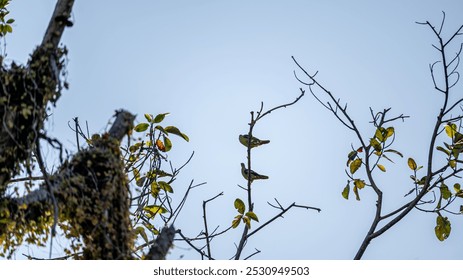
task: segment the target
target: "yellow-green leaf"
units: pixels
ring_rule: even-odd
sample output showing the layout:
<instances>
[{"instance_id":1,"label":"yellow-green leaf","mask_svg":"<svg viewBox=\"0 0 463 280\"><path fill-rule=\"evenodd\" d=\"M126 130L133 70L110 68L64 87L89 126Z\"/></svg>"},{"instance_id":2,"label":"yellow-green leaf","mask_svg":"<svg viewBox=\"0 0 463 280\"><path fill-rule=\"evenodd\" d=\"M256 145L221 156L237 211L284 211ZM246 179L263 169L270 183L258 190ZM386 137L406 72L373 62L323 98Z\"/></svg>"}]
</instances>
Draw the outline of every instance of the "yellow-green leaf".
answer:
<instances>
[{"instance_id":1,"label":"yellow-green leaf","mask_svg":"<svg viewBox=\"0 0 463 280\"><path fill-rule=\"evenodd\" d=\"M157 198L159 196L160 188L156 181L153 181L150 186L151 186L151 195L154 197L152 198Z\"/></svg>"},{"instance_id":2,"label":"yellow-green leaf","mask_svg":"<svg viewBox=\"0 0 463 280\"><path fill-rule=\"evenodd\" d=\"M356 159L350 163L350 173L353 174L359 169L362 163L362 160L359 158Z\"/></svg>"},{"instance_id":3,"label":"yellow-green leaf","mask_svg":"<svg viewBox=\"0 0 463 280\"><path fill-rule=\"evenodd\" d=\"M254 212L248 211L245 215L253 220L257 222L259 222L259 220L257 216Z\"/></svg>"},{"instance_id":4,"label":"yellow-green leaf","mask_svg":"<svg viewBox=\"0 0 463 280\"><path fill-rule=\"evenodd\" d=\"M385 140L384 136L383 136L385 132L385 129L381 127L377 128L377 129L375 133L375 137L381 142L384 142Z\"/></svg>"},{"instance_id":5,"label":"yellow-green leaf","mask_svg":"<svg viewBox=\"0 0 463 280\"><path fill-rule=\"evenodd\" d=\"M144 114L145 119L150 123L152 122L153 118L154 117L150 114Z\"/></svg>"},{"instance_id":6,"label":"yellow-green leaf","mask_svg":"<svg viewBox=\"0 0 463 280\"><path fill-rule=\"evenodd\" d=\"M149 124L147 123L140 123L134 127L134 130L137 132L142 132L147 130L149 126Z\"/></svg>"},{"instance_id":7,"label":"yellow-green leaf","mask_svg":"<svg viewBox=\"0 0 463 280\"><path fill-rule=\"evenodd\" d=\"M142 143L138 142L139 143L136 143L133 145L129 147L129 151L132 153L134 153L141 147Z\"/></svg>"},{"instance_id":8,"label":"yellow-green leaf","mask_svg":"<svg viewBox=\"0 0 463 280\"><path fill-rule=\"evenodd\" d=\"M454 160L450 160L449 162L449 166L454 169L456 168L456 161Z\"/></svg>"},{"instance_id":9,"label":"yellow-green leaf","mask_svg":"<svg viewBox=\"0 0 463 280\"><path fill-rule=\"evenodd\" d=\"M436 221L435 234L438 239L438 240L443 241L449 237L451 230L451 224L447 217L442 217L444 216L438 215Z\"/></svg>"},{"instance_id":10,"label":"yellow-green leaf","mask_svg":"<svg viewBox=\"0 0 463 280\"><path fill-rule=\"evenodd\" d=\"M455 183L454 186L455 193L456 191L457 193L460 192L461 188L461 185L459 183Z\"/></svg>"},{"instance_id":11,"label":"yellow-green leaf","mask_svg":"<svg viewBox=\"0 0 463 280\"><path fill-rule=\"evenodd\" d=\"M168 126L164 128L165 131L181 137L186 141L188 142L189 140L188 136L180 131L177 127L173 126Z\"/></svg>"},{"instance_id":12,"label":"yellow-green leaf","mask_svg":"<svg viewBox=\"0 0 463 280\"><path fill-rule=\"evenodd\" d=\"M165 117L166 116L170 113L162 113L164 114L160 114L156 115L156 116L153 121L155 123L159 123L163 121Z\"/></svg>"},{"instance_id":13,"label":"yellow-green leaf","mask_svg":"<svg viewBox=\"0 0 463 280\"><path fill-rule=\"evenodd\" d=\"M237 210L240 214L244 214L245 210L245 205L243 201L241 199L237 198L236 200L235 198L234 205L235 209L237 209Z\"/></svg>"},{"instance_id":14,"label":"yellow-green leaf","mask_svg":"<svg viewBox=\"0 0 463 280\"><path fill-rule=\"evenodd\" d=\"M383 154L380 156L386 159L392 163L394 163L394 161L392 161L389 157L384 154Z\"/></svg>"},{"instance_id":15,"label":"yellow-green leaf","mask_svg":"<svg viewBox=\"0 0 463 280\"><path fill-rule=\"evenodd\" d=\"M239 225L241 221L242 215L239 215L235 216L235 217L232 222L232 228L237 228Z\"/></svg>"},{"instance_id":16,"label":"yellow-green leaf","mask_svg":"<svg viewBox=\"0 0 463 280\"><path fill-rule=\"evenodd\" d=\"M444 127L445 129L445 131L448 136L453 139L454 138L457 131L457 125L453 123L449 123Z\"/></svg>"},{"instance_id":17,"label":"yellow-green leaf","mask_svg":"<svg viewBox=\"0 0 463 280\"><path fill-rule=\"evenodd\" d=\"M360 189L364 188L366 184L364 180L359 179L355 179L354 182L354 186L358 188L359 189Z\"/></svg>"},{"instance_id":18,"label":"yellow-green leaf","mask_svg":"<svg viewBox=\"0 0 463 280\"><path fill-rule=\"evenodd\" d=\"M385 140L390 137L394 134L394 127L388 127L385 132L386 136L385 134Z\"/></svg>"},{"instance_id":19,"label":"yellow-green leaf","mask_svg":"<svg viewBox=\"0 0 463 280\"><path fill-rule=\"evenodd\" d=\"M440 187L441 195L443 199L448 200L452 195L452 194L448 188L448 186L443 183L442 183Z\"/></svg>"},{"instance_id":20,"label":"yellow-green leaf","mask_svg":"<svg viewBox=\"0 0 463 280\"><path fill-rule=\"evenodd\" d=\"M374 151L381 152L382 148L381 144L380 144L376 138L371 138L370 141L370 145L376 150Z\"/></svg>"},{"instance_id":21,"label":"yellow-green leaf","mask_svg":"<svg viewBox=\"0 0 463 280\"><path fill-rule=\"evenodd\" d=\"M350 187L349 182L345 187L342 192L342 197L346 199L347 201L349 197Z\"/></svg>"},{"instance_id":22,"label":"yellow-green leaf","mask_svg":"<svg viewBox=\"0 0 463 280\"><path fill-rule=\"evenodd\" d=\"M167 184L169 183L163 181L159 181L158 184L159 188L167 192L172 193L173 193L173 189L170 184Z\"/></svg>"},{"instance_id":23,"label":"yellow-green leaf","mask_svg":"<svg viewBox=\"0 0 463 280\"><path fill-rule=\"evenodd\" d=\"M354 185L353 189L354 195L355 193L356 199L357 201L361 201L360 200L359 194L357 186Z\"/></svg>"},{"instance_id":24,"label":"yellow-green leaf","mask_svg":"<svg viewBox=\"0 0 463 280\"><path fill-rule=\"evenodd\" d=\"M165 208L161 206L157 205L149 205L144 207L143 210L147 212L148 219L153 217L157 214L163 214L169 211Z\"/></svg>"},{"instance_id":25,"label":"yellow-green leaf","mask_svg":"<svg viewBox=\"0 0 463 280\"><path fill-rule=\"evenodd\" d=\"M134 229L134 233L137 235L140 235L147 244L149 241L149 240L144 228L140 226Z\"/></svg>"},{"instance_id":26,"label":"yellow-green leaf","mask_svg":"<svg viewBox=\"0 0 463 280\"><path fill-rule=\"evenodd\" d=\"M243 216L242 219L244 223L245 223L249 230L251 227L251 221L249 217L245 216Z\"/></svg>"},{"instance_id":27,"label":"yellow-green leaf","mask_svg":"<svg viewBox=\"0 0 463 280\"><path fill-rule=\"evenodd\" d=\"M408 158L408 165L410 169L415 170L417 169L417 165L413 158Z\"/></svg>"},{"instance_id":28,"label":"yellow-green leaf","mask_svg":"<svg viewBox=\"0 0 463 280\"><path fill-rule=\"evenodd\" d=\"M450 156L450 151L449 151L446 149L440 146L438 146L435 148L439 151L443 152L448 156Z\"/></svg>"},{"instance_id":29,"label":"yellow-green leaf","mask_svg":"<svg viewBox=\"0 0 463 280\"><path fill-rule=\"evenodd\" d=\"M146 176L142 176L144 177L141 177L137 179L136 180L136 185L140 187L142 187L144 185L146 178Z\"/></svg>"},{"instance_id":30,"label":"yellow-green leaf","mask_svg":"<svg viewBox=\"0 0 463 280\"><path fill-rule=\"evenodd\" d=\"M159 231L151 224L145 221L142 222L143 226L144 226L154 234L157 235L159 234Z\"/></svg>"},{"instance_id":31,"label":"yellow-green leaf","mask_svg":"<svg viewBox=\"0 0 463 280\"><path fill-rule=\"evenodd\" d=\"M172 147L172 144L170 139L164 135L163 138L164 139L165 151L166 152L170 151Z\"/></svg>"},{"instance_id":32,"label":"yellow-green leaf","mask_svg":"<svg viewBox=\"0 0 463 280\"><path fill-rule=\"evenodd\" d=\"M165 130L162 126L158 125L154 127L156 128L155 129L159 130L160 131L165 134L168 134L167 130L166 132Z\"/></svg>"},{"instance_id":33,"label":"yellow-green leaf","mask_svg":"<svg viewBox=\"0 0 463 280\"><path fill-rule=\"evenodd\" d=\"M386 172L386 170L384 166L380 164L377 164L378 167L381 171Z\"/></svg>"},{"instance_id":34,"label":"yellow-green leaf","mask_svg":"<svg viewBox=\"0 0 463 280\"><path fill-rule=\"evenodd\" d=\"M348 155L348 159L346 165L349 166L349 165L356 157L358 153L357 151L351 151Z\"/></svg>"},{"instance_id":35,"label":"yellow-green leaf","mask_svg":"<svg viewBox=\"0 0 463 280\"><path fill-rule=\"evenodd\" d=\"M147 174L148 178L153 179L157 177L165 177L167 176L172 177L172 174L170 174L162 170L151 170L147 172Z\"/></svg>"},{"instance_id":36,"label":"yellow-green leaf","mask_svg":"<svg viewBox=\"0 0 463 280\"><path fill-rule=\"evenodd\" d=\"M383 151L386 153L387 152L391 152L396 154L400 156L401 157L403 157L403 154L396 150L392 149L388 149Z\"/></svg>"}]
</instances>

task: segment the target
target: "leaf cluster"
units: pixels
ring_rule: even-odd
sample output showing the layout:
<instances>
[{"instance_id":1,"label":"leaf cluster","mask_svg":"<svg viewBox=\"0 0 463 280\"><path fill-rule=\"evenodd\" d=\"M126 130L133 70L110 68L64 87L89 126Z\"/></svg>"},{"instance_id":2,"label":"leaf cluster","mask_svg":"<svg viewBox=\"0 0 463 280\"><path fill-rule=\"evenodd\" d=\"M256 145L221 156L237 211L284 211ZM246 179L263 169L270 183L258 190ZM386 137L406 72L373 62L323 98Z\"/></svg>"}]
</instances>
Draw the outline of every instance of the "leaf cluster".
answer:
<instances>
[{"instance_id":1,"label":"leaf cluster","mask_svg":"<svg viewBox=\"0 0 463 280\"><path fill-rule=\"evenodd\" d=\"M136 195L132 200L137 207L133 213L133 223L134 233L142 237L146 244L150 239L147 235L146 230L153 235L159 235L159 228L154 221L158 216L162 228L173 216L175 211L171 203L170 195L174 193L174 188L172 184L175 180L180 169L173 169L171 164L169 170L162 164L168 162L168 153L172 150L173 144L170 138L173 135L177 136L188 142L189 137L174 126L162 126L164 120L170 113L162 113L155 116L151 114L144 114L145 121L137 124L129 134L132 135L131 140L126 147L121 147L124 153L125 170L129 177L130 182L134 182Z\"/></svg>"},{"instance_id":2,"label":"leaf cluster","mask_svg":"<svg viewBox=\"0 0 463 280\"><path fill-rule=\"evenodd\" d=\"M12 24L16 21L12 18L6 18L9 14L9 9L8 11L7 7L10 3L10 0L0 0L0 37L5 37L8 33L12 33L13 31Z\"/></svg>"}]
</instances>

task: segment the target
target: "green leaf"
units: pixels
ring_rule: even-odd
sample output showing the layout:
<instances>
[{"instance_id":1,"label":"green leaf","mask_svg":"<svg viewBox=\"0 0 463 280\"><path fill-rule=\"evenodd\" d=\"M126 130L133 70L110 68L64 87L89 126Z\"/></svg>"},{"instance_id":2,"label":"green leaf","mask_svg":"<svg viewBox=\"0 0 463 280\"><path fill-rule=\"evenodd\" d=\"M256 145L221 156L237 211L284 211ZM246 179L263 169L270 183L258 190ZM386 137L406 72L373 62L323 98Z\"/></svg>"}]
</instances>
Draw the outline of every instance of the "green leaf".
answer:
<instances>
[{"instance_id":1,"label":"green leaf","mask_svg":"<svg viewBox=\"0 0 463 280\"><path fill-rule=\"evenodd\" d=\"M358 152L356 151L351 151L348 155L348 160L346 164L347 166L355 159L358 154Z\"/></svg>"},{"instance_id":2,"label":"green leaf","mask_svg":"<svg viewBox=\"0 0 463 280\"><path fill-rule=\"evenodd\" d=\"M9 24L11 24L15 22L15 20L11 18L9 19L8 19L6 23Z\"/></svg>"},{"instance_id":3,"label":"green leaf","mask_svg":"<svg viewBox=\"0 0 463 280\"><path fill-rule=\"evenodd\" d=\"M173 193L173 189L170 184L167 184L169 183L162 181L158 181L160 182L157 182L160 189L161 189L167 192L172 193Z\"/></svg>"},{"instance_id":4,"label":"green leaf","mask_svg":"<svg viewBox=\"0 0 463 280\"><path fill-rule=\"evenodd\" d=\"M386 153L387 152L391 152L396 154L403 158L403 154L396 150L392 149L388 149L383 151Z\"/></svg>"},{"instance_id":5,"label":"green leaf","mask_svg":"<svg viewBox=\"0 0 463 280\"><path fill-rule=\"evenodd\" d=\"M239 215L235 216L235 217L232 222L232 228L237 228L239 225L241 221L242 215Z\"/></svg>"},{"instance_id":6,"label":"green leaf","mask_svg":"<svg viewBox=\"0 0 463 280\"><path fill-rule=\"evenodd\" d=\"M342 197L346 199L347 201L349 197L350 187L349 182L345 187L342 192Z\"/></svg>"},{"instance_id":7,"label":"green leaf","mask_svg":"<svg viewBox=\"0 0 463 280\"><path fill-rule=\"evenodd\" d=\"M416 181L416 184L420 185L424 185L426 180L427 176L423 176L420 180Z\"/></svg>"},{"instance_id":8,"label":"green leaf","mask_svg":"<svg viewBox=\"0 0 463 280\"><path fill-rule=\"evenodd\" d=\"M254 212L249 211L244 215L246 216L253 220L257 222L259 222L259 220L257 216Z\"/></svg>"},{"instance_id":9,"label":"green leaf","mask_svg":"<svg viewBox=\"0 0 463 280\"><path fill-rule=\"evenodd\" d=\"M364 180L359 179L355 179L354 182L354 186L358 188L358 189L362 189L364 188L366 184Z\"/></svg>"},{"instance_id":10,"label":"green leaf","mask_svg":"<svg viewBox=\"0 0 463 280\"><path fill-rule=\"evenodd\" d=\"M380 164L377 164L378 168L383 172L386 172L386 170L384 166Z\"/></svg>"},{"instance_id":11,"label":"green leaf","mask_svg":"<svg viewBox=\"0 0 463 280\"><path fill-rule=\"evenodd\" d=\"M151 170L147 172L147 174L148 178L153 179L156 177L172 177L172 174L170 174L162 170L154 169L156 170Z\"/></svg>"},{"instance_id":12,"label":"green leaf","mask_svg":"<svg viewBox=\"0 0 463 280\"><path fill-rule=\"evenodd\" d=\"M351 151L348 155L348 159L352 161L354 160L358 153L357 151Z\"/></svg>"},{"instance_id":13,"label":"green leaf","mask_svg":"<svg viewBox=\"0 0 463 280\"><path fill-rule=\"evenodd\" d=\"M172 144L169 138L164 135L163 138L164 139L165 151L166 152L170 151L172 147Z\"/></svg>"},{"instance_id":14,"label":"green leaf","mask_svg":"<svg viewBox=\"0 0 463 280\"><path fill-rule=\"evenodd\" d=\"M438 146L435 148L439 151L444 152L447 156L451 156L449 155L451 154L449 150L445 149L444 147Z\"/></svg>"},{"instance_id":15,"label":"green leaf","mask_svg":"<svg viewBox=\"0 0 463 280\"><path fill-rule=\"evenodd\" d=\"M415 171L416 171L417 167L417 165L413 158L408 158L408 164L409 168Z\"/></svg>"},{"instance_id":16,"label":"green leaf","mask_svg":"<svg viewBox=\"0 0 463 280\"><path fill-rule=\"evenodd\" d=\"M237 198L236 200L235 198L234 206L240 214L244 214L245 210L245 205L243 201L241 199Z\"/></svg>"},{"instance_id":17,"label":"green leaf","mask_svg":"<svg viewBox=\"0 0 463 280\"><path fill-rule=\"evenodd\" d=\"M377 138L371 138L370 141L370 145L376 150L374 151L381 152L382 148L381 144L378 142L379 141L375 139Z\"/></svg>"},{"instance_id":18,"label":"green leaf","mask_svg":"<svg viewBox=\"0 0 463 280\"><path fill-rule=\"evenodd\" d=\"M445 131L448 136L453 139L454 138L457 131L457 125L453 123L449 123L444 127L445 129Z\"/></svg>"},{"instance_id":19,"label":"green leaf","mask_svg":"<svg viewBox=\"0 0 463 280\"><path fill-rule=\"evenodd\" d=\"M457 143L461 143L461 142L463 139L463 134L462 134L458 132L455 133L454 142Z\"/></svg>"},{"instance_id":20,"label":"green leaf","mask_svg":"<svg viewBox=\"0 0 463 280\"><path fill-rule=\"evenodd\" d=\"M171 133L178 136L182 137L185 141L189 142L189 140L188 136L183 133L176 127L172 126L169 126L164 128L166 132Z\"/></svg>"},{"instance_id":21,"label":"green leaf","mask_svg":"<svg viewBox=\"0 0 463 280\"><path fill-rule=\"evenodd\" d=\"M168 134L167 130L166 132L165 130L162 126L158 125L154 128L160 131L165 134Z\"/></svg>"},{"instance_id":22,"label":"green leaf","mask_svg":"<svg viewBox=\"0 0 463 280\"><path fill-rule=\"evenodd\" d=\"M141 147L142 143L141 142L137 142L139 143L136 143L133 145L129 147L129 151L132 153L134 153Z\"/></svg>"},{"instance_id":23,"label":"green leaf","mask_svg":"<svg viewBox=\"0 0 463 280\"><path fill-rule=\"evenodd\" d=\"M154 119L154 123L159 123L163 121L165 117L166 116L170 113L164 113L162 114L158 114Z\"/></svg>"},{"instance_id":24,"label":"green leaf","mask_svg":"<svg viewBox=\"0 0 463 280\"><path fill-rule=\"evenodd\" d=\"M451 224L447 217L444 217L440 215L438 215L436 221L435 234L438 239L438 240L443 241L449 237L451 230Z\"/></svg>"},{"instance_id":25,"label":"green leaf","mask_svg":"<svg viewBox=\"0 0 463 280\"><path fill-rule=\"evenodd\" d=\"M454 169L456 168L456 161L454 160L450 160L449 162L449 166Z\"/></svg>"},{"instance_id":26,"label":"green leaf","mask_svg":"<svg viewBox=\"0 0 463 280\"><path fill-rule=\"evenodd\" d=\"M377 129L375 133L375 137L381 142L384 142L385 140L384 135L383 137L384 128L381 127L377 128Z\"/></svg>"},{"instance_id":27,"label":"green leaf","mask_svg":"<svg viewBox=\"0 0 463 280\"><path fill-rule=\"evenodd\" d=\"M242 218L243 222L244 222L249 230L251 227L251 221L249 217L245 216L243 217Z\"/></svg>"},{"instance_id":28,"label":"green leaf","mask_svg":"<svg viewBox=\"0 0 463 280\"><path fill-rule=\"evenodd\" d=\"M452 194L448 188L448 186L443 183L442 183L440 187L441 195L443 199L448 200L452 195Z\"/></svg>"},{"instance_id":29,"label":"green leaf","mask_svg":"<svg viewBox=\"0 0 463 280\"><path fill-rule=\"evenodd\" d=\"M148 230L155 235L159 235L159 231L151 224L147 222L142 222L142 223Z\"/></svg>"},{"instance_id":30,"label":"green leaf","mask_svg":"<svg viewBox=\"0 0 463 280\"><path fill-rule=\"evenodd\" d=\"M353 190L354 193L356 197L357 202L358 201L360 201L360 199L357 186L354 185Z\"/></svg>"},{"instance_id":31,"label":"green leaf","mask_svg":"<svg viewBox=\"0 0 463 280\"><path fill-rule=\"evenodd\" d=\"M149 126L149 124L147 123L140 123L134 127L134 130L137 132L142 132L147 130Z\"/></svg>"},{"instance_id":32,"label":"green leaf","mask_svg":"<svg viewBox=\"0 0 463 280\"><path fill-rule=\"evenodd\" d=\"M150 114L146 114L145 112L144 116L146 120L150 123L153 121L153 116Z\"/></svg>"},{"instance_id":33,"label":"green leaf","mask_svg":"<svg viewBox=\"0 0 463 280\"><path fill-rule=\"evenodd\" d=\"M362 163L362 160L359 158L355 159L355 160L351 162L350 167L350 173L353 174L359 169Z\"/></svg>"},{"instance_id":34,"label":"green leaf","mask_svg":"<svg viewBox=\"0 0 463 280\"><path fill-rule=\"evenodd\" d=\"M149 241L149 240L145 231L145 228L144 228L140 226L134 229L134 233L137 235L139 235L143 238L146 243L150 242Z\"/></svg>"},{"instance_id":35,"label":"green leaf","mask_svg":"<svg viewBox=\"0 0 463 280\"><path fill-rule=\"evenodd\" d=\"M455 196L461 198L463 198L463 190L461 190L461 185L459 183L455 183L454 185L454 189L456 193Z\"/></svg>"},{"instance_id":36,"label":"green leaf","mask_svg":"<svg viewBox=\"0 0 463 280\"><path fill-rule=\"evenodd\" d=\"M457 193L458 192L461 190L461 185L459 183L455 183L454 185L454 189Z\"/></svg>"},{"instance_id":37,"label":"green leaf","mask_svg":"<svg viewBox=\"0 0 463 280\"><path fill-rule=\"evenodd\" d=\"M152 198L156 198L158 197L160 192L160 188L156 181L153 181L150 186L151 186L151 195L154 197Z\"/></svg>"},{"instance_id":38,"label":"green leaf","mask_svg":"<svg viewBox=\"0 0 463 280\"><path fill-rule=\"evenodd\" d=\"M136 179L136 185L140 187L144 186L145 180L146 180L146 176L143 176L143 177Z\"/></svg>"},{"instance_id":39,"label":"green leaf","mask_svg":"<svg viewBox=\"0 0 463 280\"><path fill-rule=\"evenodd\" d=\"M384 154L382 154L382 157L386 159L392 163L394 163L394 161L393 161L388 157Z\"/></svg>"},{"instance_id":40,"label":"green leaf","mask_svg":"<svg viewBox=\"0 0 463 280\"><path fill-rule=\"evenodd\" d=\"M395 131L394 128L395 127L388 127L385 132L385 140L393 135Z\"/></svg>"}]
</instances>

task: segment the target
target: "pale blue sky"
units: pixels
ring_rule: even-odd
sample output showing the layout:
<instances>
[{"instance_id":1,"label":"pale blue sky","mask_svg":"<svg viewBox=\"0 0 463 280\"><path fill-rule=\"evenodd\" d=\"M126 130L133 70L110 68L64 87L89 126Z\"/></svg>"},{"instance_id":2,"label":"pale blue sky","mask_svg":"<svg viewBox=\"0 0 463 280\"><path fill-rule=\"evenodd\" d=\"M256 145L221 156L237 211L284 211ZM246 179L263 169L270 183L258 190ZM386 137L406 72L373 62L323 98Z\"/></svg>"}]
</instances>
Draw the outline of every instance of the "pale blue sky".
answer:
<instances>
[{"instance_id":1,"label":"pale blue sky","mask_svg":"<svg viewBox=\"0 0 463 280\"><path fill-rule=\"evenodd\" d=\"M177 224L187 234L195 236L202 228L201 202L222 191L226 194L210 205L210 224L228 227L235 214L233 202L236 197L244 198L245 194L236 184L246 184L240 174L240 163L246 160L245 148L238 143L238 134L247 132L250 110L258 110L262 100L266 109L294 100L299 94L300 85L293 76L292 54L309 71L319 71L318 78L323 85L349 104L349 111L366 136L371 134L369 106L376 110L392 107L391 113L411 115L407 122L395 124L397 136L395 148L404 153L405 159L397 159L395 165L384 163L389 172L377 175L384 188L386 209L393 209L404 202L403 196L411 187L406 157L414 157L419 164L424 164L432 126L439 108L440 96L434 92L427 66L439 57L431 45L435 40L430 29L413 22L427 20L439 25L444 10L448 16L444 33L454 32L462 23L463 1L262 1L131 1L77 1L73 8L74 27L66 31L62 41L69 49L69 90L64 92L47 128L70 149L75 149L74 135L66 123L75 117L88 121L92 132L102 132L115 109L124 108L136 114L171 112L166 121L181 128L192 140L188 143L176 140L171 159L180 166L194 150L195 156L174 186L180 194L191 179L208 184L192 194L185 211ZM285 205L295 202L321 208L321 213L295 209L249 240L245 255L261 249L257 259L352 259L367 231L374 216L374 197L369 189L361 192L362 201L344 200L340 194L347 181L344 169L351 143L357 146L355 137L311 97L307 95L294 106L273 113L256 126L254 135L271 140L271 144L253 151L253 169L270 176L269 180L254 183L255 211L263 222L277 213L265 203L275 197ZM453 224L452 233L446 242L438 242L434 235L435 215L414 211L395 227L373 241L363 257L367 259L461 259L463 255L463 223L460 217L450 217ZM7 57L24 63L29 53L40 42L56 1L13 0L10 9L15 20L14 33L7 38ZM236 230L222 239L214 240L213 256L222 259L230 258L242 230ZM184 249L187 245L178 243L170 258L198 258L193 251ZM47 250L30 248L30 253L39 255Z\"/></svg>"}]
</instances>

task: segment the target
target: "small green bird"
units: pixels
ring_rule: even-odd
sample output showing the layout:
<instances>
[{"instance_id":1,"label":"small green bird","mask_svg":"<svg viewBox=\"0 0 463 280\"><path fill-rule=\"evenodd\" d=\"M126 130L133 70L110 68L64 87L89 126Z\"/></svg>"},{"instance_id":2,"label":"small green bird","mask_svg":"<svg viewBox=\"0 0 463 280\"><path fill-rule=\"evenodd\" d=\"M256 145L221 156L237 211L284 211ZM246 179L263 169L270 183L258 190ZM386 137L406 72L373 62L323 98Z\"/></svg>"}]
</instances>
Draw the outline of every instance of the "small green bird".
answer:
<instances>
[{"instance_id":1,"label":"small green bird","mask_svg":"<svg viewBox=\"0 0 463 280\"><path fill-rule=\"evenodd\" d=\"M270 140L261 140L255 137L251 137L251 141L250 146L252 148L257 147L261 145L270 143ZM247 134L243 135L239 135L239 139L240 143L247 147L248 147L249 139L249 135Z\"/></svg>"},{"instance_id":2,"label":"small green bird","mask_svg":"<svg viewBox=\"0 0 463 280\"><path fill-rule=\"evenodd\" d=\"M258 173L252 170L251 171L251 179L250 177L251 183L253 180L260 179L268 179L269 177L265 175L258 174ZM248 180L248 175L249 170L245 168L245 164L243 163L241 163L241 172L243 177L247 180Z\"/></svg>"}]
</instances>

